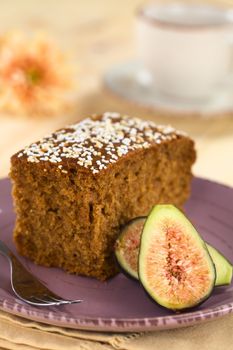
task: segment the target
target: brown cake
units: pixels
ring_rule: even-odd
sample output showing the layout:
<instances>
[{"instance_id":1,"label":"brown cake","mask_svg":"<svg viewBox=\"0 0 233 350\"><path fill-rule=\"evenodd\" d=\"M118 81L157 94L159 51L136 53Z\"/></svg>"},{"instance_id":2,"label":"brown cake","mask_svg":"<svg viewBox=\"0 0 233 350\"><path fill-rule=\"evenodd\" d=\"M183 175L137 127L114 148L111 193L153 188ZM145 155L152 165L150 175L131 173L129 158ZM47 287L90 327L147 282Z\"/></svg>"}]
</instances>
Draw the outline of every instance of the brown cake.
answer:
<instances>
[{"instance_id":1,"label":"brown cake","mask_svg":"<svg viewBox=\"0 0 233 350\"><path fill-rule=\"evenodd\" d=\"M121 226L134 217L148 214L154 203L171 203L181 207L190 194L191 167L195 159L194 143L190 138L170 127L158 126L151 122L125 116L121 116L117 113L106 113L101 116L94 116L84 120L79 123L60 130L27 147L12 157L11 175L13 182L13 193L17 215L14 238L19 253L42 265L60 267L69 272L90 276L103 280L115 274L117 270L113 256L113 246Z\"/></svg>"}]
</instances>

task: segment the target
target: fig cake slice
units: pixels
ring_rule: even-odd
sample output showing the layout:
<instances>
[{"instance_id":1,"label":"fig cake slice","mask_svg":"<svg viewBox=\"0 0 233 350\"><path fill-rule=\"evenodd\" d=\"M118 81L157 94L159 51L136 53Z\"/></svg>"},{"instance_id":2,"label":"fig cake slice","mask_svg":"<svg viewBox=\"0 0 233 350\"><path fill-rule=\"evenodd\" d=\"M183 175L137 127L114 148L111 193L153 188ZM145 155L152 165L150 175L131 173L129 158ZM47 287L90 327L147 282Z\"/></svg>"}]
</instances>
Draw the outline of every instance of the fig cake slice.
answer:
<instances>
[{"instance_id":1,"label":"fig cake slice","mask_svg":"<svg viewBox=\"0 0 233 350\"><path fill-rule=\"evenodd\" d=\"M139 278L144 288L147 292L158 304L169 309L176 310L181 310L193 307L198 305L210 296L214 287L216 276L215 267L212 260L205 243L188 219L184 215L182 212L172 205L158 205L154 206L147 219L143 228L140 245L139 258Z\"/></svg>"}]
</instances>

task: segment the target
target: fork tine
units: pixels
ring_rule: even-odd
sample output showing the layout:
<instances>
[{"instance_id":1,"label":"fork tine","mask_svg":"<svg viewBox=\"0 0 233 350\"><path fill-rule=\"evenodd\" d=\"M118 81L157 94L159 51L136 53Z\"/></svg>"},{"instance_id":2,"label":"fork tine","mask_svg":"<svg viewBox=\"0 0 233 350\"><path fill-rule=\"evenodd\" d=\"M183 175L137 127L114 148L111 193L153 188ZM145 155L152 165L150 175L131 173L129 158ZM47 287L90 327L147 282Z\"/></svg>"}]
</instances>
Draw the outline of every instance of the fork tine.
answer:
<instances>
[{"instance_id":1,"label":"fork tine","mask_svg":"<svg viewBox=\"0 0 233 350\"><path fill-rule=\"evenodd\" d=\"M26 300L23 300L26 302L36 306L38 305L41 306L48 306L53 304L54 306L54 303L52 303L43 299L33 296L31 297Z\"/></svg>"},{"instance_id":2,"label":"fork tine","mask_svg":"<svg viewBox=\"0 0 233 350\"><path fill-rule=\"evenodd\" d=\"M44 295L44 298L46 299L42 299L40 300L45 300L47 303L57 305L66 304L69 302L63 299L55 299L50 295Z\"/></svg>"},{"instance_id":3,"label":"fork tine","mask_svg":"<svg viewBox=\"0 0 233 350\"><path fill-rule=\"evenodd\" d=\"M43 295L42 297L32 296L30 299L31 302L38 303L39 301L40 305L63 305L76 303L80 303L82 301L80 300L70 300L58 299L50 295Z\"/></svg>"},{"instance_id":4,"label":"fork tine","mask_svg":"<svg viewBox=\"0 0 233 350\"><path fill-rule=\"evenodd\" d=\"M0 239L0 253L7 257L10 263L11 271L11 285L12 289L16 295L19 299L34 306L41 306L64 305L69 304L80 303L84 300L76 299L78 300L66 300L50 291L42 282L28 271L23 265Z\"/></svg>"},{"instance_id":5,"label":"fork tine","mask_svg":"<svg viewBox=\"0 0 233 350\"><path fill-rule=\"evenodd\" d=\"M65 304L61 301L55 301L51 299L47 298L44 298L44 296L40 297L36 296L33 296L30 298L30 302L34 303L35 305L39 303L41 305L49 306L50 305L58 305Z\"/></svg>"},{"instance_id":6,"label":"fork tine","mask_svg":"<svg viewBox=\"0 0 233 350\"><path fill-rule=\"evenodd\" d=\"M52 295L48 295L48 297L55 301L60 302L65 302L70 304L75 303L80 303L84 300L79 299L73 300L66 300L61 298L59 299L56 295L56 297Z\"/></svg>"}]
</instances>

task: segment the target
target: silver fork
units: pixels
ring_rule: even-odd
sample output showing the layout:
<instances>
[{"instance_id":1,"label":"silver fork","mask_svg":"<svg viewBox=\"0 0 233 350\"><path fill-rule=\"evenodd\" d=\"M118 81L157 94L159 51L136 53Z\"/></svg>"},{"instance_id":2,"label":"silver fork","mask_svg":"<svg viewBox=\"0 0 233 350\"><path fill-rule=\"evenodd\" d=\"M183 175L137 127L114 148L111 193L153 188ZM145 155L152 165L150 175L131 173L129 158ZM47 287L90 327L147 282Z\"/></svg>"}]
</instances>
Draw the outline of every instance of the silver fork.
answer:
<instances>
[{"instance_id":1,"label":"silver fork","mask_svg":"<svg viewBox=\"0 0 233 350\"><path fill-rule=\"evenodd\" d=\"M70 304L79 303L83 300L67 300L60 297L51 291L46 287L34 276L28 271L24 267L16 257L2 241L0 241L0 253L5 256L8 260L10 264L11 276L11 286L14 292L18 298L27 303L34 306L53 306Z\"/></svg>"}]
</instances>

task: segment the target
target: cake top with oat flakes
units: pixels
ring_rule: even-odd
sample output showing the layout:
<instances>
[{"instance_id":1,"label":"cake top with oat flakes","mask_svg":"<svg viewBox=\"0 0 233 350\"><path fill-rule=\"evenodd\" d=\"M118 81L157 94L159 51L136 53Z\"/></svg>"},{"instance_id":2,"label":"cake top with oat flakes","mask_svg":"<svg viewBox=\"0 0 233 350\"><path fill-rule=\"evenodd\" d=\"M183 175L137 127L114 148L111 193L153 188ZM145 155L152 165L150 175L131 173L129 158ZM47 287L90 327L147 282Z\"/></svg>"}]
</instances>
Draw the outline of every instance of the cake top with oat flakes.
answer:
<instances>
[{"instance_id":1,"label":"cake top with oat flakes","mask_svg":"<svg viewBox=\"0 0 233 350\"><path fill-rule=\"evenodd\" d=\"M147 121L111 112L107 112L100 116L94 116L85 119L78 123L59 130L30 145L17 154L17 157L27 156L27 162L44 162L46 161L57 164L58 168L62 170L62 160L70 158L76 160L78 165L90 169L93 174L100 172L102 169L106 169L109 164L114 163L121 157L134 150L147 148L154 144L158 144L176 138L183 133L169 126L165 126L157 125L151 121Z\"/></svg>"}]
</instances>

